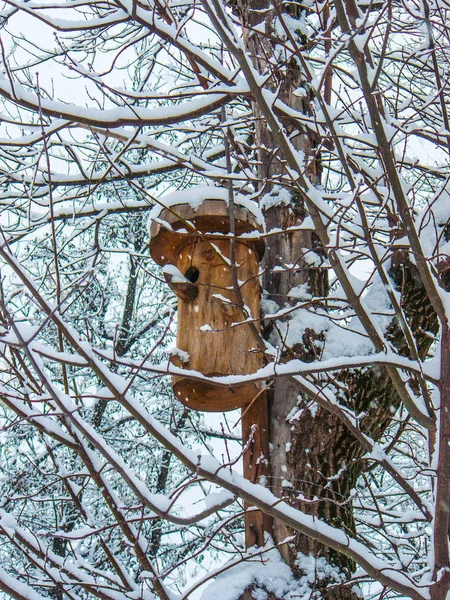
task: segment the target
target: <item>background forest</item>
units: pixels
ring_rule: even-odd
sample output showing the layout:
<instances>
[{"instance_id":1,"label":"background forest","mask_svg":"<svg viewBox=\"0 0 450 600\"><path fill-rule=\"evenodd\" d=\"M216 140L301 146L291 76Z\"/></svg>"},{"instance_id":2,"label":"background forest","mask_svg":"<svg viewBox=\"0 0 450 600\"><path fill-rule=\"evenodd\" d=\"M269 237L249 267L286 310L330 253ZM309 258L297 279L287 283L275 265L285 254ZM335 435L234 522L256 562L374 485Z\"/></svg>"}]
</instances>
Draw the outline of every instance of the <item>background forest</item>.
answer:
<instances>
[{"instance_id":1,"label":"background forest","mask_svg":"<svg viewBox=\"0 0 450 600\"><path fill-rule=\"evenodd\" d=\"M4 598L23 600L145 600L262 600L392 598L447 600L449 592L450 410L449 248L450 242L449 8L447 0L6 0L1 7L0 140L0 415L0 588ZM149 227L158 221L161 210L220 196L230 209L250 207L261 228L266 251L260 265L261 317L253 315L236 294L239 327L251 329L261 370L226 374L222 386L252 381L262 390L252 407L255 421L241 445L241 412L209 415L186 407L173 395L170 374L190 374L176 345L178 302L162 269L149 256ZM269 447L261 453L255 445L266 413ZM242 478L242 456L254 456L252 481ZM230 248L249 242L230 227ZM257 524L244 542L244 513ZM233 253L228 264L238 288L242 287Z\"/></svg>"}]
</instances>

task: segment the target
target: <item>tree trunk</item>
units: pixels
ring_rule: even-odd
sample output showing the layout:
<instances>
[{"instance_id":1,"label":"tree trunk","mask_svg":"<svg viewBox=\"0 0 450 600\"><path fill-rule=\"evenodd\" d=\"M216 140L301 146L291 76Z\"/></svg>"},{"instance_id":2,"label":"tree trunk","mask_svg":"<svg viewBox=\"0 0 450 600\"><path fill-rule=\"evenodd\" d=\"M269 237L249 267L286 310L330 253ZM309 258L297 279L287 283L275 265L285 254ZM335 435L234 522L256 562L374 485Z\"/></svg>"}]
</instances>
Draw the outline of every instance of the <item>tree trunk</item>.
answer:
<instances>
[{"instance_id":1,"label":"tree trunk","mask_svg":"<svg viewBox=\"0 0 450 600\"><path fill-rule=\"evenodd\" d=\"M269 395L269 434L272 450L270 460L272 491L297 508L343 530L351 536L356 534L351 492L366 465L362 458L365 452L336 416L321 408L302 395L294 379L276 379ZM286 231L302 224L306 215L302 203L294 196L289 206L282 202L265 210L267 231L277 229L285 232L267 238L263 280L264 293L281 307L293 302L289 296L291 288L305 284L314 299L324 298L328 292L327 269L307 265L308 252L312 250L321 255L324 251L318 247L313 231ZM312 556L316 562L316 577L310 588L321 596L338 600L355 600L359 594L350 586L341 585L341 581L348 581L356 567L350 559L311 540L275 520L272 534L283 556L298 579L310 569ZM336 390L340 401L357 413L366 413L361 429L376 440L380 439L400 401L384 368L345 371L338 377L343 387ZM427 331L437 332L438 325L435 313L421 284L415 277L411 265L402 264L400 271L394 269L392 275L402 293L402 303L421 356L425 356L432 343ZM258 25L258 32L265 26L266 34L271 32L271 3L264 1L239 0L233 7L242 20L245 43L260 73L267 76L271 68L266 57L273 56L273 48L262 35L251 35L251 29ZM283 172L283 164L273 143L273 136L263 118L255 120L255 141L258 151L261 196L274 191L274 176ZM284 102L298 111L308 113L310 99L294 95L293 91L301 86L300 71L296 65L288 65L273 83ZM321 165L315 142L306 132L297 131L292 137L294 145L305 154L306 175L316 185L320 183ZM289 349L282 343L280 360L299 358L306 362L317 359L314 342L324 335L320 332L306 331L302 342ZM401 354L409 355L400 327L394 320L388 334ZM272 332L270 322L264 333L267 338ZM259 113L257 105L253 110L257 118ZM293 538L287 543L282 543L288 537Z\"/></svg>"}]
</instances>

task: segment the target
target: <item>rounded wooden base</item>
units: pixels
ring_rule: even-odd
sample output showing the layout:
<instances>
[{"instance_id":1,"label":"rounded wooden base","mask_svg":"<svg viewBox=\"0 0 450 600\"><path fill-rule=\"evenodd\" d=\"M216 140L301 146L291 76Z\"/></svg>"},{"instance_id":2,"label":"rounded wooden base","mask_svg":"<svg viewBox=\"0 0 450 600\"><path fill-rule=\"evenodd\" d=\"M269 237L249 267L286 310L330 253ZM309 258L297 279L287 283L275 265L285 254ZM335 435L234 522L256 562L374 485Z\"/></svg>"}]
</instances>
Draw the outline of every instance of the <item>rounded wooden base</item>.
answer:
<instances>
[{"instance_id":1,"label":"rounded wooden base","mask_svg":"<svg viewBox=\"0 0 450 600\"><path fill-rule=\"evenodd\" d=\"M184 377L173 377L173 387L176 397L186 406L194 410L212 412L224 412L240 408L250 403L260 391L260 386L258 382L251 382L230 386L222 386L207 382Z\"/></svg>"}]
</instances>

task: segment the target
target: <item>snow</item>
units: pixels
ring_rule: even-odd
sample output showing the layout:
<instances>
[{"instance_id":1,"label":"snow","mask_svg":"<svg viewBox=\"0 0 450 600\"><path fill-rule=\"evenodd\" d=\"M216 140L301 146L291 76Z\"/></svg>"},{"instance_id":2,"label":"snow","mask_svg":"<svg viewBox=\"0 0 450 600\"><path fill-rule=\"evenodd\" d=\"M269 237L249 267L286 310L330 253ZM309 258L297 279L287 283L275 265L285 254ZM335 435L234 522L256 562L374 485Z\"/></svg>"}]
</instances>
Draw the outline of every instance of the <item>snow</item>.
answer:
<instances>
[{"instance_id":1,"label":"snow","mask_svg":"<svg viewBox=\"0 0 450 600\"><path fill-rule=\"evenodd\" d=\"M308 285L309 284L305 283L294 287L290 289L289 293L289 297L302 300L310 300L312 297L311 293L308 290Z\"/></svg>"},{"instance_id":2,"label":"snow","mask_svg":"<svg viewBox=\"0 0 450 600\"><path fill-rule=\"evenodd\" d=\"M3 343L10 345L19 345L19 346L23 343L27 343L35 337L39 332L39 327L33 326L26 323L20 322L15 322L15 326L18 336L14 331L10 331L6 332L3 328L3 332L0 334L0 338Z\"/></svg>"},{"instance_id":3,"label":"snow","mask_svg":"<svg viewBox=\"0 0 450 600\"><path fill-rule=\"evenodd\" d=\"M406 590L412 590L417 597L428 598L428 591L418 588L407 575L397 570L376 556L362 543L350 537L344 532L317 519L311 515L307 515L280 500L267 489L252 483L236 473L229 471L227 467L218 467L218 461L210 456L200 456L198 460L198 472L207 478L212 477L226 489L235 490L239 489L241 496L248 502L263 509L276 518L281 518L285 522L306 535L324 543L331 548L342 550L346 547L346 554L356 560L367 573L375 576L379 582L397 589L399 584Z\"/></svg>"},{"instance_id":4,"label":"snow","mask_svg":"<svg viewBox=\"0 0 450 600\"><path fill-rule=\"evenodd\" d=\"M163 266L162 270L164 275L169 276L171 283L189 283L189 281L174 264L168 264Z\"/></svg>"},{"instance_id":5,"label":"snow","mask_svg":"<svg viewBox=\"0 0 450 600\"><path fill-rule=\"evenodd\" d=\"M201 95L194 99L182 104L175 104L171 106L160 106L149 108L135 107L117 107L110 109L102 109L71 104L43 97L39 99L34 93L30 92L18 82L14 82L14 89L7 77L0 77L0 92L6 97L15 98L36 108L41 104L43 113L49 115L55 116L59 119L65 119L87 124L93 126L100 126L112 128L133 124L138 124L145 121L146 125L176 122L189 119L192 113L208 112L212 105L219 103L224 98L224 94Z\"/></svg>"},{"instance_id":6,"label":"snow","mask_svg":"<svg viewBox=\"0 0 450 600\"><path fill-rule=\"evenodd\" d=\"M270 192L263 195L260 201L260 206L261 210L266 211L271 208L282 206L289 206L292 201L292 195L287 189L277 185L276 184Z\"/></svg>"},{"instance_id":7,"label":"snow","mask_svg":"<svg viewBox=\"0 0 450 600\"><path fill-rule=\"evenodd\" d=\"M446 182L445 186L441 187L434 196L427 204L423 211L417 217L416 222L419 233L421 245L426 256L436 258L437 251L439 247L439 254L445 255L449 254L450 247L443 238L442 233L443 226L450 220L450 195Z\"/></svg>"},{"instance_id":8,"label":"snow","mask_svg":"<svg viewBox=\"0 0 450 600\"><path fill-rule=\"evenodd\" d=\"M346 357L366 356L374 352L374 347L358 318L353 316L346 317L345 313L336 314L335 319L330 321L329 314L319 310L294 310L287 321L277 323L281 339L290 347L303 343L303 337L308 330L325 333L325 342L319 341L315 342L322 360L329 360L340 357ZM369 287L363 298L366 310L372 313L372 319L377 324L380 331L384 331L391 322L393 315L388 296L382 282L378 277L374 277L369 286L363 281L349 274L353 288L360 295L366 286ZM300 285L290 290L289 295L306 301L311 298L305 285ZM275 346L280 343L278 335L273 334L270 341ZM345 293L338 289L333 293L337 297L341 297Z\"/></svg>"},{"instance_id":9,"label":"snow","mask_svg":"<svg viewBox=\"0 0 450 600\"><path fill-rule=\"evenodd\" d=\"M176 347L172 347L167 350L167 352L171 357L175 356L179 358L182 363L188 363L190 358L189 353L180 349Z\"/></svg>"},{"instance_id":10,"label":"snow","mask_svg":"<svg viewBox=\"0 0 450 600\"><path fill-rule=\"evenodd\" d=\"M263 378L267 376L306 373L322 369L337 369L349 365L397 363L417 369L417 365L406 360L402 364L400 359L392 354L374 354L373 346L366 338L357 321L350 312L338 314L341 326L331 323L320 310L308 313L304 311L290 320L285 333L293 336L288 340L293 343L300 341L308 328L317 326L328 335L323 347L318 344L320 353L325 362L307 366L300 361L293 361L285 366L271 364L267 370L248 376ZM239 578L241 587L249 581L256 586L254 592L255 600L265 600L271 584L276 587L276 592L282 594L290 594L290 573L283 577L281 571L280 561L276 551L266 552L261 556L248 556L240 565L236 565L219 576L223 584L221 588L217 588L220 593L212 593L211 598L225 598ZM188 449L184 448L181 442L177 443L157 421L152 420L129 390L124 379L119 379L106 368L99 367L93 352L86 346L79 344L80 349L85 352L87 358L82 358L83 362L99 373L99 378L104 386L101 391L108 389L108 393L103 396L118 399L133 415L137 415L141 423L146 425L147 431L153 433L169 447L174 447L186 464L193 461L189 466L195 472L195 461ZM257 488L249 487L236 476L206 456L201 458L200 465L203 469L211 468L210 479L217 476L223 480L224 485L241 489L248 496L253 495L259 503L266 502L282 511L291 511L288 515L303 527L310 527L328 535L333 542L346 543L345 537L329 529L323 529L321 522L317 523L298 512L294 512L281 503L276 504L276 499L266 495ZM385 296L373 287L369 297L364 298L364 306L374 314L380 312L380 306L385 314L377 317L377 325L380 331L384 330L384 317L388 320L393 317L388 312L388 307ZM334 577L328 566L308 557L298 557L299 564L305 573L305 589L310 591L308 587L313 581L312 576ZM69 401L65 403L65 397L59 396L60 404L68 409L67 414L74 424L75 432L77 426L89 437L89 433L81 418L82 412L78 412ZM289 193L282 190L277 194L273 193L262 201L264 207L286 206L290 201ZM189 192L182 192L182 197L172 197L173 206L187 198L193 209L198 208L202 199L201 195L196 195L201 187L193 188L192 198ZM165 28L166 39L177 35L181 47L185 52L187 47L181 30ZM290 291L291 296L303 300L308 300L308 293L304 286L298 286ZM214 186L206 186L211 194L217 193L221 196L217 199L227 201L228 191ZM159 367L163 373L176 372L165 364L153 366L149 360L144 366L157 372ZM221 494L207 496L205 501L208 507L221 500ZM430 236L430 248L436 233L431 229L429 231L423 230L425 248L428 233ZM365 284L353 279L351 281L358 293L362 292ZM165 272L179 282L181 273L170 269ZM182 350L175 348L172 353L182 358L190 358ZM205 55L214 67L222 68L218 59L210 58ZM185 156L179 163L182 169L192 158ZM370 563L373 557L354 545L363 557L368 557ZM165 25L157 17L154 26L157 30ZM311 189L309 196L319 204L320 193L315 196ZM102 448L104 439L92 438L96 445ZM106 461L98 459L96 463L97 468L101 470ZM142 19L148 18L151 11L142 11ZM147 490L138 483L140 494L146 494ZM432 373L437 365L429 364L428 373ZM232 498L232 492L224 492L224 499ZM174 146L167 151L170 156L175 156ZM211 330L211 326L205 325L200 330L205 331ZM162 201L169 201L170 195L162 196ZM273 303L273 312L278 311L280 307ZM380 449L374 448L373 455L380 454ZM125 472L128 478L132 480L133 473ZM36 351L37 346L30 345L31 352ZM247 566L252 571L248 580ZM299 593L298 583L296 583L296 598ZM119 109L114 114L119 118L121 114ZM157 109L153 114L154 119L159 115ZM249 378L235 378L234 381L241 381ZM234 77L235 73L231 72L224 75ZM365 142L372 141L370 137L364 137ZM62 352L56 359L64 359ZM350 357L355 360L345 360L346 355ZM302 164L301 156L297 154L300 164ZM104 203L105 210L108 210L108 203ZM185 110L181 104L177 110ZM245 197L249 202L253 202L250 197ZM268 102L274 101L267 95ZM215 167L216 173L220 172L219 168ZM92 27L93 22L85 24ZM356 42L362 42L362 36ZM161 136L164 140L170 136ZM57 435L65 435L63 431ZM259 571L254 565L260 566ZM137 143L142 138L138 136ZM254 231L249 236L256 235ZM47 382L50 388L52 382ZM397 577L393 571L392 577ZM185 373L192 373L185 369ZM286 444L286 451L290 450ZM132 133L127 131L131 138ZM147 148L154 147L149 144ZM198 168L192 163L194 169ZM239 82L239 76L235 79ZM441 249L446 250L445 246Z\"/></svg>"},{"instance_id":11,"label":"snow","mask_svg":"<svg viewBox=\"0 0 450 600\"><path fill-rule=\"evenodd\" d=\"M37 537L20 526L12 515L0 509L0 528L8 537L20 539L34 554L34 560L40 567L43 573L48 573L57 582L64 582L66 585L71 578L74 582L82 581L92 586L99 584L89 573L89 566L79 555L75 562L65 557L61 557L52 551L45 543L41 537ZM5 585L19 593L21 598L25 598L29 600L37 600L43 598L27 585L8 575L0 567L0 587L5 591ZM118 600L123 596L118 596L113 590L109 591L103 587L103 595L111 600ZM130 588L137 590L135 583L129 580ZM82 570L80 563L88 568ZM13 591L11 596L16 597ZM149 598L154 598L152 594Z\"/></svg>"},{"instance_id":12,"label":"snow","mask_svg":"<svg viewBox=\"0 0 450 600\"><path fill-rule=\"evenodd\" d=\"M369 32L361 33L353 37L353 40L355 44L360 52L363 52L365 47L367 44L372 34L372 30L367 31Z\"/></svg>"},{"instance_id":13,"label":"snow","mask_svg":"<svg viewBox=\"0 0 450 600\"><path fill-rule=\"evenodd\" d=\"M169 361L157 364L147 361L143 362L121 357L121 363L133 367L138 367L145 371L167 375L177 375L216 383L220 385L231 385L251 381L260 381L276 377L302 375L360 367L376 365L390 365L413 372L422 373L421 365L414 361L397 355L391 352L382 352L365 355L346 356L343 352L339 357L333 357L319 362L304 362L299 359L294 359L284 363L271 362L254 373L243 375L228 375L209 377L195 370L184 369L171 365ZM106 358L113 357L112 351L98 351L98 355Z\"/></svg>"},{"instance_id":14,"label":"snow","mask_svg":"<svg viewBox=\"0 0 450 600\"><path fill-rule=\"evenodd\" d=\"M0 568L0 586L3 592L12 597L19 597L28 600L45 600L43 596L42 596L31 587L20 581L15 577L10 576L1 566Z\"/></svg>"},{"instance_id":15,"label":"snow","mask_svg":"<svg viewBox=\"0 0 450 600\"><path fill-rule=\"evenodd\" d=\"M345 580L345 576L334 566L329 564L324 557L318 557L308 556L298 552L296 560L296 565L304 574L300 579L300 586L306 588L305 593L309 593L313 585L318 581L327 580L334 584L340 583Z\"/></svg>"},{"instance_id":16,"label":"snow","mask_svg":"<svg viewBox=\"0 0 450 600\"><path fill-rule=\"evenodd\" d=\"M230 502L234 500L234 495L229 492L230 491L225 490L221 490L221 491L217 493L207 494L204 499L204 501L208 509L211 509L223 503Z\"/></svg>"},{"instance_id":17,"label":"snow","mask_svg":"<svg viewBox=\"0 0 450 600\"><path fill-rule=\"evenodd\" d=\"M217 293L218 294L212 294L211 297L216 299L220 301L225 304L233 304L231 300L221 294Z\"/></svg>"},{"instance_id":18,"label":"snow","mask_svg":"<svg viewBox=\"0 0 450 600\"><path fill-rule=\"evenodd\" d=\"M272 540L268 536L265 548L251 548L243 557L241 561L232 561L225 566L212 584L208 586L201 596L201 600L238 600L245 590L251 589L253 600L268 600L269 594L273 594L279 600L309 600L314 597L313 592L317 583L324 580L331 585L339 584L345 579L344 575L335 567L331 565L322 557L315 558L298 553L296 561L296 565L301 573L300 577L295 579L290 569L283 560L276 548L271 548Z\"/></svg>"},{"instance_id":19,"label":"snow","mask_svg":"<svg viewBox=\"0 0 450 600\"><path fill-rule=\"evenodd\" d=\"M252 585L253 591L252 595L255 600L267 600L269 593L273 593L279 599L291 599L298 598L298 584L294 579L291 571L276 549L262 551L253 547L239 562L234 561L225 566L223 572L218 575L215 580L202 594L201 600L238 600L244 591ZM272 544L270 539L267 544L269 548Z\"/></svg>"},{"instance_id":20,"label":"snow","mask_svg":"<svg viewBox=\"0 0 450 600\"><path fill-rule=\"evenodd\" d=\"M165 195L158 199L158 204L151 210L149 218L149 223L158 218L164 208L172 208L178 205L188 204L194 210L198 210L205 200L220 200L229 203L229 192L227 188L208 185L190 187L185 190L173 192ZM264 218L260 209L256 203L247 196L239 193L234 193L234 204L248 210L256 219L259 226L263 227L264 223Z\"/></svg>"}]
</instances>

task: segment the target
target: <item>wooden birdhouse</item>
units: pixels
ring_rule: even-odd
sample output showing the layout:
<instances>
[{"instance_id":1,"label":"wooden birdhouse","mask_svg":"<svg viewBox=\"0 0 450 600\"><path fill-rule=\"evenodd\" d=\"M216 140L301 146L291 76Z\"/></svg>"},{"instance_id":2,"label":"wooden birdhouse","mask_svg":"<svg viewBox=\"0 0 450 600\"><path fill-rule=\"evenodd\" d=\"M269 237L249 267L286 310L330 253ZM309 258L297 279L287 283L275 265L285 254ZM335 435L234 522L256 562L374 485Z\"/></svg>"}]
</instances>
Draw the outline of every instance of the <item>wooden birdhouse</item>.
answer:
<instances>
[{"instance_id":1,"label":"wooden birdhouse","mask_svg":"<svg viewBox=\"0 0 450 600\"><path fill-rule=\"evenodd\" d=\"M259 330L260 286L258 275L259 266L264 250L264 241L257 235L262 231L261 222L252 204L238 197L235 204L236 261L238 278L244 309L240 306L234 290L230 262L230 222L226 190L218 188L196 188L184 192L185 202L178 192L168 207L151 212L150 249L152 258L162 267L166 280L178 297L178 318L177 349L170 359L174 365L208 376L244 375L253 373L261 367L263 357L253 333L245 321L256 318L255 325ZM200 380L190 376L173 376L173 389L179 400L193 409L205 411L226 411L245 406L259 393L260 385L256 382L240 382L227 386ZM200 203L198 196L200 191L203 195ZM196 199L195 205L190 196Z\"/></svg>"}]
</instances>

